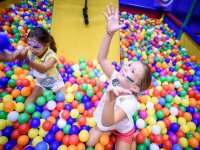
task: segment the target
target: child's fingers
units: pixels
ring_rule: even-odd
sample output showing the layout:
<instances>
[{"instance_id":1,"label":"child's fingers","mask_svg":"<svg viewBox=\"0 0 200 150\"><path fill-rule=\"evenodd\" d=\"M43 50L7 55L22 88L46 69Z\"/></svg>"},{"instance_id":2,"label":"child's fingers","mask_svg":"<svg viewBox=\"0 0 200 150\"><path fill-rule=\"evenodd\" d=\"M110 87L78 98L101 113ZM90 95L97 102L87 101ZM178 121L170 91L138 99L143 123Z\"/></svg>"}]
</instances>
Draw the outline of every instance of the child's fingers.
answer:
<instances>
[{"instance_id":1,"label":"child's fingers","mask_svg":"<svg viewBox=\"0 0 200 150\"><path fill-rule=\"evenodd\" d=\"M111 13L110 9L108 5L106 5L107 10L108 14L109 17L111 14Z\"/></svg>"},{"instance_id":2,"label":"child's fingers","mask_svg":"<svg viewBox=\"0 0 200 150\"><path fill-rule=\"evenodd\" d=\"M110 5L111 14L115 15L115 11L113 6L111 2Z\"/></svg>"},{"instance_id":3,"label":"child's fingers","mask_svg":"<svg viewBox=\"0 0 200 150\"><path fill-rule=\"evenodd\" d=\"M108 15L107 14L107 12L106 14L103 10L103 14L107 20Z\"/></svg>"},{"instance_id":4,"label":"child's fingers","mask_svg":"<svg viewBox=\"0 0 200 150\"><path fill-rule=\"evenodd\" d=\"M119 9L117 8L115 12L115 17L118 18L119 13Z\"/></svg>"}]
</instances>

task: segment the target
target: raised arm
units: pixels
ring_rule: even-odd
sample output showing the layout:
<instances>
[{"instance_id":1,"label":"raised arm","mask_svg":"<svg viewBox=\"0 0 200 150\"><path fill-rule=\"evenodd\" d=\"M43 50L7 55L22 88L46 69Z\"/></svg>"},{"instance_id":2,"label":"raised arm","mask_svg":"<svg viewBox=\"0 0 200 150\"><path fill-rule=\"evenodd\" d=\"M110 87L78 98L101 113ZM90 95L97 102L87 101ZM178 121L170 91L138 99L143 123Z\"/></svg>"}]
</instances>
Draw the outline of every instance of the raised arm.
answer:
<instances>
[{"instance_id":1,"label":"raised arm","mask_svg":"<svg viewBox=\"0 0 200 150\"><path fill-rule=\"evenodd\" d=\"M118 31L121 28L125 26L126 25L119 25L119 21L118 10L117 8L116 11L111 3L108 7L108 5L106 6L107 10L107 13L103 12L104 15L107 21L107 30L102 41L99 51L98 56L98 61L101 66L101 67L106 75L110 78L114 70L112 68L111 70L112 66L110 63L107 58L110 46L110 45L114 32Z\"/></svg>"}]
</instances>

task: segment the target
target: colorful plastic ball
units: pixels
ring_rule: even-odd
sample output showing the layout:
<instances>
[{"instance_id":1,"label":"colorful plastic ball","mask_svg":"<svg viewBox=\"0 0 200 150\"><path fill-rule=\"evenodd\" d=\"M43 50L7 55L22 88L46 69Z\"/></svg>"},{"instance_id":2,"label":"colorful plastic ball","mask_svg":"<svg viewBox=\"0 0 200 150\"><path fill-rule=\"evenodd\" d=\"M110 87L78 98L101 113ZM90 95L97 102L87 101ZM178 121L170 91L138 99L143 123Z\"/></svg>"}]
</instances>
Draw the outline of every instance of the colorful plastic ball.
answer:
<instances>
[{"instance_id":1,"label":"colorful plastic ball","mask_svg":"<svg viewBox=\"0 0 200 150\"><path fill-rule=\"evenodd\" d=\"M77 118L79 115L79 113L77 109L72 109L70 113L70 116L73 118Z\"/></svg>"},{"instance_id":2,"label":"colorful plastic ball","mask_svg":"<svg viewBox=\"0 0 200 150\"><path fill-rule=\"evenodd\" d=\"M79 136L78 134L79 139L81 142L85 142L88 141L89 137L89 132L86 130L82 130L81 132L80 130Z\"/></svg>"},{"instance_id":3,"label":"colorful plastic ball","mask_svg":"<svg viewBox=\"0 0 200 150\"><path fill-rule=\"evenodd\" d=\"M178 115L178 109L175 107L171 107L170 109L170 113L175 116Z\"/></svg>"},{"instance_id":4,"label":"colorful plastic ball","mask_svg":"<svg viewBox=\"0 0 200 150\"><path fill-rule=\"evenodd\" d=\"M160 134L160 127L157 125L153 125L152 128L152 133L155 134Z\"/></svg>"},{"instance_id":5,"label":"colorful plastic ball","mask_svg":"<svg viewBox=\"0 0 200 150\"><path fill-rule=\"evenodd\" d=\"M177 144L178 142L178 138L176 134L170 134L169 136L169 140L173 143L171 144Z\"/></svg>"},{"instance_id":6,"label":"colorful plastic ball","mask_svg":"<svg viewBox=\"0 0 200 150\"><path fill-rule=\"evenodd\" d=\"M57 121L57 126L61 129L67 124L66 120L65 120L61 118Z\"/></svg>"},{"instance_id":7,"label":"colorful plastic ball","mask_svg":"<svg viewBox=\"0 0 200 150\"><path fill-rule=\"evenodd\" d=\"M147 112L145 110L141 110L139 113L140 118L142 119L146 119L147 117Z\"/></svg>"},{"instance_id":8,"label":"colorful plastic ball","mask_svg":"<svg viewBox=\"0 0 200 150\"><path fill-rule=\"evenodd\" d=\"M45 97L41 96L36 99L36 104L40 106L42 106L46 104L46 100Z\"/></svg>"},{"instance_id":9,"label":"colorful plastic ball","mask_svg":"<svg viewBox=\"0 0 200 150\"><path fill-rule=\"evenodd\" d=\"M74 99L74 95L71 93L67 93L65 97L65 99L67 103L71 103Z\"/></svg>"},{"instance_id":10,"label":"colorful plastic ball","mask_svg":"<svg viewBox=\"0 0 200 150\"><path fill-rule=\"evenodd\" d=\"M11 44L10 43L9 39L6 35L1 33L0 36L0 44L1 46L0 51L1 53L5 51L6 50L8 50Z\"/></svg>"},{"instance_id":11,"label":"colorful plastic ball","mask_svg":"<svg viewBox=\"0 0 200 150\"><path fill-rule=\"evenodd\" d=\"M175 144L172 146L172 150L182 150L182 148L179 144Z\"/></svg>"},{"instance_id":12,"label":"colorful plastic ball","mask_svg":"<svg viewBox=\"0 0 200 150\"><path fill-rule=\"evenodd\" d=\"M12 126L8 126L4 128L0 134L2 136L7 136L9 138L11 135L14 129Z\"/></svg>"},{"instance_id":13,"label":"colorful plastic ball","mask_svg":"<svg viewBox=\"0 0 200 150\"><path fill-rule=\"evenodd\" d=\"M78 145L79 141L79 139L77 135L74 134L70 136L69 139L69 144L72 145Z\"/></svg>"},{"instance_id":14,"label":"colorful plastic ball","mask_svg":"<svg viewBox=\"0 0 200 150\"><path fill-rule=\"evenodd\" d=\"M46 120L48 119L51 114L50 111L46 110L44 110L41 115L42 118Z\"/></svg>"},{"instance_id":15,"label":"colorful plastic ball","mask_svg":"<svg viewBox=\"0 0 200 150\"><path fill-rule=\"evenodd\" d=\"M29 141L29 137L26 135L21 135L17 140L17 144L22 146L26 146L27 145Z\"/></svg>"},{"instance_id":16,"label":"colorful plastic ball","mask_svg":"<svg viewBox=\"0 0 200 150\"><path fill-rule=\"evenodd\" d=\"M82 115L82 116L79 117L78 120L79 125L81 126L85 125L86 121L86 117Z\"/></svg>"},{"instance_id":17,"label":"colorful plastic ball","mask_svg":"<svg viewBox=\"0 0 200 150\"><path fill-rule=\"evenodd\" d=\"M45 142L40 142L36 144L35 149L36 150L48 150L49 148L47 143Z\"/></svg>"},{"instance_id":18,"label":"colorful plastic ball","mask_svg":"<svg viewBox=\"0 0 200 150\"><path fill-rule=\"evenodd\" d=\"M50 144L53 140L54 142L54 137L55 137L54 133L53 133L50 132L46 134L44 138L44 141Z\"/></svg>"},{"instance_id":19,"label":"colorful plastic ball","mask_svg":"<svg viewBox=\"0 0 200 150\"><path fill-rule=\"evenodd\" d=\"M198 147L200 143L199 142L196 138L192 137L190 139L189 137L188 143L191 148L197 148Z\"/></svg>"},{"instance_id":20,"label":"colorful plastic ball","mask_svg":"<svg viewBox=\"0 0 200 150\"><path fill-rule=\"evenodd\" d=\"M40 125L40 119L38 118L33 118L32 120L31 118L30 125L32 128L38 128Z\"/></svg>"},{"instance_id":21,"label":"colorful plastic ball","mask_svg":"<svg viewBox=\"0 0 200 150\"><path fill-rule=\"evenodd\" d=\"M188 147L188 140L186 138L182 137L179 139L179 142L180 146L184 148Z\"/></svg>"},{"instance_id":22,"label":"colorful plastic ball","mask_svg":"<svg viewBox=\"0 0 200 150\"><path fill-rule=\"evenodd\" d=\"M8 102L5 102L3 106L3 110L6 112L10 112L14 110L15 108L15 103L12 101Z\"/></svg>"},{"instance_id":23,"label":"colorful plastic ball","mask_svg":"<svg viewBox=\"0 0 200 150\"><path fill-rule=\"evenodd\" d=\"M94 90L92 89L87 89L86 92L87 96L92 97L94 94Z\"/></svg>"},{"instance_id":24,"label":"colorful plastic ball","mask_svg":"<svg viewBox=\"0 0 200 150\"><path fill-rule=\"evenodd\" d=\"M172 146L172 142L169 140L164 140L163 143L163 148L165 148L167 150L171 150Z\"/></svg>"},{"instance_id":25,"label":"colorful plastic ball","mask_svg":"<svg viewBox=\"0 0 200 150\"><path fill-rule=\"evenodd\" d=\"M136 139L137 143L141 144L144 143L145 139L145 137L142 133L139 133L136 135Z\"/></svg>"},{"instance_id":26,"label":"colorful plastic ball","mask_svg":"<svg viewBox=\"0 0 200 150\"><path fill-rule=\"evenodd\" d=\"M35 148L31 145L26 145L28 146L24 147L24 150L35 150Z\"/></svg>"},{"instance_id":27,"label":"colorful plastic ball","mask_svg":"<svg viewBox=\"0 0 200 150\"><path fill-rule=\"evenodd\" d=\"M69 134L69 132L71 127L72 126L68 124L63 127L63 131L65 134Z\"/></svg>"},{"instance_id":28,"label":"colorful plastic ball","mask_svg":"<svg viewBox=\"0 0 200 150\"><path fill-rule=\"evenodd\" d=\"M34 138L37 136L38 136L39 132L38 129L32 128L31 128L28 133L29 138L33 139Z\"/></svg>"},{"instance_id":29,"label":"colorful plastic ball","mask_svg":"<svg viewBox=\"0 0 200 150\"><path fill-rule=\"evenodd\" d=\"M170 126L170 128L173 132L177 132L179 130L180 126L176 123L172 123Z\"/></svg>"},{"instance_id":30,"label":"colorful plastic ball","mask_svg":"<svg viewBox=\"0 0 200 150\"><path fill-rule=\"evenodd\" d=\"M136 122L136 124L137 128L141 129L145 127L145 123L143 119L138 119Z\"/></svg>"},{"instance_id":31,"label":"colorful plastic ball","mask_svg":"<svg viewBox=\"0 0 200 150\"><path fill-rule=\"evenodd\" d=\"M33 103L30 103L26 105L25 110L27 113L31 113L35 112L36 107L35 106Z\"/></svg>"},{"instance_id":32,"label":"colorful plastic ball","mask_svg":"<svg viewBox=\"0 0 200 150\"><path fill-rule=\"evenodd\" d=\"M84 103L85 110L88 110L92 108L92 102L90 101L88 101Z\"/></svg>"},{"instance_id":33,"label":"colorful plastic ball","mask_svg":"<svg viewBox=\"0 0 200 150\"><path fill-rule=\"evenodd\" d=\"M18 122L21 124L28 122L29 120L30 119L28 114L26 113L21 113L18 118Z\"/></svg>"},{"instance_id":34,"label":"colorful plastic ball","mask_svg":"<svg viewBox=\"0 0 200 150\"><path fill-rule=\"evenodd\" d=\"M150 145L149 149L152 150L159 150L159 146L157 144L153 143L151 144Z\"/></svg>"},{"instance_id":35,"label":"colorful plastic ball","mask_svg":"<svg viewBox=\"0 0 200 150\"><path fill-rule=\"evenodd\" d=\"M60 145L58 148L58 150L67 150L68 149L66 145Z\"/></svg>"},{"instance_id":36,"label":"colorful plastic ball","mask_svg":"<svg viewBox=\"0 0 200 150\"><path fill-rule=\"evenodd\" d=\"M19 113L15 111L13 111L9 113L7 117L7 118L10 122L14 122L17 121L18 117L19 117Z\"/></svg>"},{"instance_id":37,"label":"colorful plastic ball","mask_svg":"<svg viewBox=\"0 0 200 150\"><path fill-rule=\"evenodd\" d=\"M50 145L50 149L54 150L52 149L58 149L58 148L60 145L60 143L56 141L52 141Z\"/></svg>"},{"instance_id":38,"label":"colorful plastic ball","mask_svg":"<svg viewBox=\"0 0 200 150\"><path fill-rule=\"evenodd\" d=\"M56 102L52 100L48 102L47 105L47 109L50 110L54 110L56 107Z\"/></svg>"},{"instance_id":39,"label":"colorful plastic ball","mask_svg":"<svg viewBox=\"0 0 200 150\"><path fill-rule=\"evenodd\" d=\"M104 146L106 146L109 142L110 140L108 135L104 134L100 136L100 143Z\"/></svg>"},{"instance_id":40,"label":"colorful plastic ball","mask_svg":"<svg viewBox=\"0 0 200 150\"><path fill-rule=\"evenodd\" d=\"M79 133L79 129L78 126L74 125L72 125L69 132L71 134L69 135L78 134Z\"/></svg>"},{"instance_id":41,"label":"colorful plastic ball","mask_svg":"<svg viewBox=\"0 0 200 150\"><path fill-rule=\"evenodd\" d=\"M63 110L59 113L59 117L65 120L67 120L70 116L70 114L68 110Z\"/></svg>"},{"instance_id":42,"label":"colorful plastic ball","mask_svg":"<svg viewBox=\"0 0 200 150\"><path fill-rule=\"evenodd\" d=\"M56 101L60 102L65 100L65 96L62 92L58 92L57 94L56 92Z\"/></svg>"},{"instance_id":43,"label":"colorful plastic ball","mask_svg":"<svg viewBox=\"0 0 200 150\"><path fill-rule=\"evenodd\" d=\"M49 131L52 127L52 122L47 120L42 124L42 128L46 131Z\"/></svg>"}]
</instances>

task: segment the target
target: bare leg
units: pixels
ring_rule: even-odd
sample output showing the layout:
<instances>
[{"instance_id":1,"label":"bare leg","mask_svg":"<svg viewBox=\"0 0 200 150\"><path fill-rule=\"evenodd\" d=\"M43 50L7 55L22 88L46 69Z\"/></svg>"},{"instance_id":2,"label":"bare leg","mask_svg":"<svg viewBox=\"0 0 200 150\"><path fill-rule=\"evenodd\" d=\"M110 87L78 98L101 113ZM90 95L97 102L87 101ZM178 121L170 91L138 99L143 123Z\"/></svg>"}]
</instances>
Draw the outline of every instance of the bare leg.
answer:
<instances>
[{"instance_id":1,"label":"bare leg","mask_svg":"<svg viewBox=\"0 0 200 150\"><path fill-rule=\"evenodd\" d=\"M35 103L38 96L39 98L40 94L41 96L43 92L43 89L39 86L36 85L33 90L30 96L26 99L25 104L26 105L30 103Z\"/></svg>"},{"instance_id":2,"label":"bare leg","mask_svg":"<svg viewBox=\"0 0 200 150\"><path fill-rule=\"evenodd\" d=\"M136 150L136 142L137 141L133 140L131 146L131 150Z\"/></svg>"},{"instance_id":3,"label":"bare leg","mask_svg":"<svg viewBox=\"0 0 200 150\"><path fill-rule=\"evenodd\" d=\"M119 139L117 139L116 142L116 150L131 150L131 144L125 143L127 142L122 141Z\"/></svg>"},{"instance_id":4,"label":"bare leg","mask_svg":"<svg viewBox=\"0 0 200 150\"><path fill-rule=\"evenodd\" d=\"M104 134L111 135L111 132L109 131L105 131L107 132L101 131L96 125L95 127L91 129L89 133L90 135L89 140L86 142L87 146L95 146L99 141L100 136Z\"/></svg>"}]
</instances>

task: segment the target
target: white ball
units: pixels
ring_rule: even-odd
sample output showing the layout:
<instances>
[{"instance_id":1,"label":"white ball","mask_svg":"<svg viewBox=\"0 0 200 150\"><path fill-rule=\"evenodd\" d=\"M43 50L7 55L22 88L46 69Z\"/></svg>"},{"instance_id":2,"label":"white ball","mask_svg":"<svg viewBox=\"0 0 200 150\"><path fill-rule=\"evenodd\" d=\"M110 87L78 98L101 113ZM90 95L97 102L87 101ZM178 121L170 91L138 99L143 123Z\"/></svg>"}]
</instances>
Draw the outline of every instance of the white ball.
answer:
<instances>
[{"instance_id":1,"label":"white ball","mask_svg":"<svg viewBox=\"0 0 200 150\"><path fill-rule=\"evenodd\" d=\"M80 65L76 64L72 66L72 68L74 71L79 70L79 66Z\"/></svg>"},{"instance_id":2,"label":"white ball","mask_svg":"<svg viewBox=\"0 0 200 150\"><path fill-rule=\"evenodd\" d=\"M153 51L156 52L159 50L156 48L154 48Z\"/></svg>"},{"instance_id":3,"label":"white ball","mask_svg":"<svg viewBox=\"0 0 200 150\"><path fill-rule=\"evenodd\" d=\"M105 75L101 75L100 78L101 83L102 82L106 82L106 76Z\"/></svg>"},{"instance_id":4,"label":"white ball","mask_svg":"<svg viewBox=\"0 0 200 150\"><path fill-rule=\"evenodd\" d=\"M11 122L13 122L17 121L19 114L17 111L13 111L9 113L7 117L7 120Z\"/></svg>"},{"instance_id":5,"label":"white ball","mask_svg":"<svg viewBox=\"0 0 200 150\"><path fill-rule=\"evenodd\" d=\"M142 119L138 119L136 122L136 124L137 128L141 129L144 128L145 124L145 121Z\"/></svg>"},{"instance_id":6,"label":"white ball","mask_svg":"<svg viewBox=\"0 0 200 150\"><path fill-rule=\"evenodd\" d=\"M157 144L153 143L151 144L150 145L150 150L159 150L159 146Z\"/></svg>"},{"instance_id":7,"label":"white ball","mask_svg":"<svg viewBox=\"0 0 200 150\"><path fill-rule=\"evenodd\" d=\"M163 44L162 40L161 42L160 40L158 44L160 45L158 46L160 46L164 45Z\"/></svg>"},{"instance_id":8,"label":"white ball","mask_svg":"<svg viewBox=\"0 0 200 150\"><path fill-rule=\"evenodd\" d=\"M148 110L149 109L153 109L154 108L154 104L151 102L147 102L146 106Z\"/></svg>"},{"instance_id":9,"label":"white ball","mask_svg":"<svg viewBox=\"0 0 200 150\"><path fill-rule=\"evenodd\" d=\"M178 88L182 85L181 84L179 81L175 81L174 84L175 87Z\"/></svg>"},{"instance_id":10,"label":"white ball","mask_svg":"<svg viewBox=\"0 0 200 150\"><path fill-rule=\"evenodd\" d=\"M175 107L171 107L170 109L170 113L175 116L178 114L178 109Z\"/></svg>"},{"instance_id":11,"label":"white ball","mask_svg":"<svg viewBox=\"0 0 200 150\"><path fill-rule=\"evenodd\" d=\"M61 118L57 121L57 125L61 130L67 123L65 122L67 121Z\"/></svg>"},{"instance_id":12,"label":"white ball","mask_svg":"<svg viewBox=\"0 0 200 150\"><path fill-rule=\"evenodd\" d=\"M155 134L160 134L160 127L157 125L153 125L152 128L152 133Z\"/></svg>"},{"instance_id":13,"label":"white ball","mask_svg":"<svg viewBox=\"0 0 200 150\"><path fill-rule=\"evenodd\" d=\"M56 102L52 100L48 102L47 105L47 109L50 110L54 110L56 107Z\"/></svg>"},{"instance_id":14,"label":"white ball","mask_svg":"<svg viewBox=\"0 0 200 150\"><path fill-rule=\"evenodd\" d=\"M22 50L24 47L22 45L18 45L17 48L17 50Z\"/></svg>"}]
</instances>

